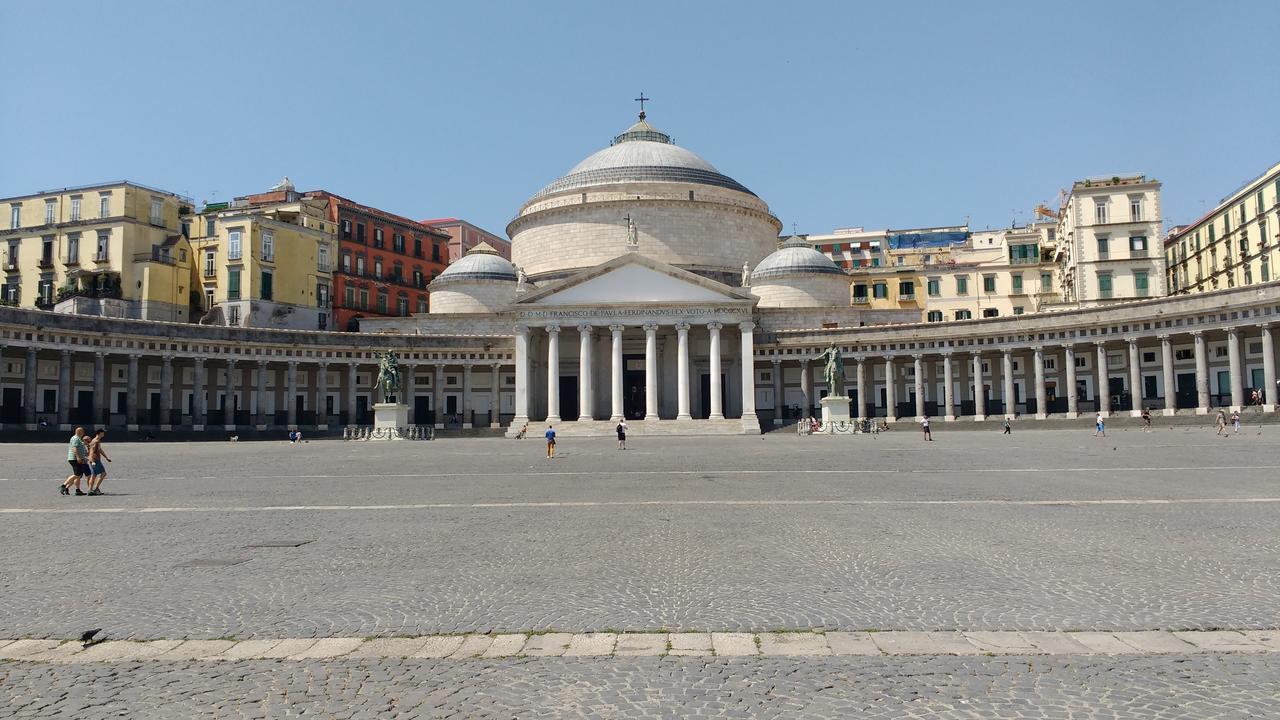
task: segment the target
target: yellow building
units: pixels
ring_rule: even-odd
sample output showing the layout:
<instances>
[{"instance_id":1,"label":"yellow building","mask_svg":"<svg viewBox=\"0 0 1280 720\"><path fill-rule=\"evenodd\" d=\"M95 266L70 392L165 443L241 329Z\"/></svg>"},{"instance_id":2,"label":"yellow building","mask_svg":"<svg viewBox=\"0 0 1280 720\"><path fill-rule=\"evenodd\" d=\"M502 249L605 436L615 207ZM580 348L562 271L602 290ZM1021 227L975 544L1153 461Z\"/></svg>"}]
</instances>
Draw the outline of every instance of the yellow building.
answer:
<instances>
[{"instance_id":1,"label":"yellow building","mask_svg":"<svg viewBox=\"0 0 1280 720\"><path fill-rule=\"evenodd\" d=\"M849 268L853 277L851 287L851 301L853 305L865 306L873 310L914 310L920 312L922 319L927 313L926 274L936 267L946 265L953 249L968 239L968 227L958 226L885 231L877 238L870 238L866 232L858 233L857 243L862 249L859 257L850 258Z\"/></svg>"},{"instance_id":2,"label":"yellow building","mask_svg":"<svg viewBox=\"0 0 1280 720\"><path fill-rule=\"evenodd\" d=\"M183 217L191 212L192 201L182 196L123 181L41 192L30 195L0 199L0 210L8 214L0 232L0 303L84 314L173 321L188 321L191 262L190 247L184 235Z\"/></svg>"},{"instance_id":3,"label":"yellow building","mask_svg":"<svg viewBox=\"0 0 1280 720\"><path fill-rule=\"evenodd\" d=\"M925 311L922 321L939 322L1028 314L1050 309L1060 298L1057 267L1053 261L1053 250L1056 227L1055 223L1037 223L1027 226L1007 229L972 232L967 243L953 247L940 260L924 270Z\"/></svg>"},{"instance_id":4,"label":"yellow building","mask_svg":"<svg viewBox=\"0 0 1280 720\"><path fill-rule=\"evenodd\" d=\"M193 273L191 284L197 289L203 324L300 329L328 329L331 318L332 265L336 254L336 226L327 217L327 199L308 199L295 192L290 184L260 195L238 198L232 202L206 205L192 223Z\"/></svg>"},{"instance_id":5,"label":"yellow building","mask_svg":"<svg viewBox=\"0 0 1280 720\"><path fill-rule=\"evenodd\" d=\"M1176 228L1165 241L1164 248L1167 264L1167 279L1170 294L1184 294L1217 290L1272 281L1280 247L1280 162L1221 201L1212 211L1192 224Z\"/></svg>"}]
</instances>

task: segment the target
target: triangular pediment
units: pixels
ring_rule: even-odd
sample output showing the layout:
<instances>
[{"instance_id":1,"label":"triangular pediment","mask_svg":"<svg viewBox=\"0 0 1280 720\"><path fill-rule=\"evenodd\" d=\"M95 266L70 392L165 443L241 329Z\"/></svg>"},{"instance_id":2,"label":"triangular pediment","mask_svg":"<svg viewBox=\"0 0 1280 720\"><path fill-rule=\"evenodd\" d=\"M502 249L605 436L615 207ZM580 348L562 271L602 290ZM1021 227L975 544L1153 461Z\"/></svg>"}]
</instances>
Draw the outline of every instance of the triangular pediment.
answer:
<instances>
[{"instance_id":1,"label":"triangular pediment","mask_svg":"<svg viewBox=\"0 0 1280 720\"><path fill-rule=\"evenodd\" d=\"M749 302L755 299L742 291L695 274L637 254L628 254L614 259L520 298L518 305L589 306L641 303L701 303Z\"/></svg>"}]
</instances>

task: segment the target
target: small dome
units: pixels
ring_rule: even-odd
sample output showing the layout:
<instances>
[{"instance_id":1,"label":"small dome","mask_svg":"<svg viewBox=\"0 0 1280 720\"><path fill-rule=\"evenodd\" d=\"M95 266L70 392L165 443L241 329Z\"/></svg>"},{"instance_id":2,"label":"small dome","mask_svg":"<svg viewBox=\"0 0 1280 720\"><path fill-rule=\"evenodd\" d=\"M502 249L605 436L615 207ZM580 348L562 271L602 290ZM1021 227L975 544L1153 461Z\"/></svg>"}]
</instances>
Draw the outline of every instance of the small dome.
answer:
<instances>
[{"instance_id":1,"label":"small dome","mask_svg":"<svg viewBox=\"0 0 1280 720\"><path fill-rule=\"evenodd\" d=\"M751 279L753 283L759 280L782 276L800 274L832 274L841 275L845 274L832 260L816 250L801 236L792 236L782 243L781 247L761 261L752 272Z\"/></svg>"},{"instance_id":2,"label":"small dome","mask_svg":"<svg viewBox=\"0 0 1280 720\"><path fill-rule=\"evenodd\" d=\"M501 257L494 248L486 243L481 242L469 250L463 257L451 264L436 278L434 282L481 279L517 281L517 277L515 269L511 262Z\"/></svg>"}]
</instances>

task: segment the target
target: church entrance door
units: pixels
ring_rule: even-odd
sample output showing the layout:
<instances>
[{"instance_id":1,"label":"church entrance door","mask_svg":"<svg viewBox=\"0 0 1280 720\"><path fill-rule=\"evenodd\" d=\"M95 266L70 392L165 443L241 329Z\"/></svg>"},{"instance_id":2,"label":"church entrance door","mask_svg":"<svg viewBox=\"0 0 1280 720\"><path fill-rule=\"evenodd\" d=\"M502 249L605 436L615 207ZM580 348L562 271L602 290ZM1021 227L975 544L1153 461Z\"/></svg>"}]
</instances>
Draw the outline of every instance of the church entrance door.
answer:
<instances>
[{"instance_id":1,"label":"church entrance door","mask_svg":"<svg viewBox=\"0 0 1280 720\"><path fill-rule=\"evenodd\" d=\"M624 414L627 419L640 419L644 417L646 406L646 400L645 396L646 388L645 357L641 355L624 355L623 391L624 395Z\"/></svg>"},{"instance_id":2,"label":"church entrance door","mask_svg":"<svg viewBox=\"0 0 1280 720\"><path fill-rule=\"evenodd\" d=\"M579 385L577 376L561 376L559 380L559 389L560 411L562 420L570 421L579 419L580 414L579 401Z\"/></svg>"},{"instance_id":3,"label":"church entrance door","mask_svg":"<svg viewBox=\"0 0 1280 720\"><path fill-rule=\"evenodd\" d=\"M705 419L709 418L711 409L710 390L711 375L707 374L700 374L700 397L701 401L700 412L697 419ZM721 411L724 412L724 400L727 396L727 384L725 375L722 373L720 377L721 393Z\"/></svg>"}]
</instances>

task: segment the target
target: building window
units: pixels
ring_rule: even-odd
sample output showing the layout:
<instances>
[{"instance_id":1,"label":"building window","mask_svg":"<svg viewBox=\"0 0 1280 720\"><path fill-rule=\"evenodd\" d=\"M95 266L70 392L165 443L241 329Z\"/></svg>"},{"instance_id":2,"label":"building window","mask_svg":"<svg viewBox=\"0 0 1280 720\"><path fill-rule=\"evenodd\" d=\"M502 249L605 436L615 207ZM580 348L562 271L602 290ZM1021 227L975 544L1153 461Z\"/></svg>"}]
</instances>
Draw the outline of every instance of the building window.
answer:
<instances>
[{"instance_id":1,"label":"building window","mask_svg":"<svg viewBox=\"0 0 1280 720\"><path fill-rule=\"evenodd\" d=\"M940 278L929 278L927 281L927 292L929 297L936 297L940 296Z\"/></svg>"},{"instance_id":2,"label":"building window","mask_svg":"<svg viewBox=\"0 0 1280 720\"><path fill-rule=\"evenodd\" d=\"M401 317L409 315L409 301L407 297L399 297L397 303L397 312Z\"/></svg>"},{"instance_id":3,"label":"building window","mask_svg":"<svg viewBox=\"0 0 1280 720\"><path fill-rule=\"evenodd\" d=\"M377 312L381 314L387 314L388 310L388 296L384 293L378 293L377 300Z\"/></svg>"},{"instance_id":4,"label":"building window","mask_svg":"<svg viewBox=\"0 0 1280 720\"><path fill-rule=\"evenodd\" d=\"M432 244L432 262L440 262L441 253L440 252L440 246L437 244Z\"/></svg>"},{"instance_id":5,"label":"building window","mask_svg":"<svg viewBox=\"0 0 1280 720\"><path fill-rule=\"evenodd\" d=\"M154 225L163 225L163 200L159 198L152 198L150 204L150 222Z\"/></svg>"},{"instance_id":6,"label":"building window","mask_svg":"<svg viewBox=\"0 0 1280 720\"><path fill-rule=\"evenodd\" d=\"M943 312L938 310L928 311L927 318L927 322L943 322Z\"/></svg>"},{"instance_id":7,"label":"building window","mask_svg":"<svg viewBox=\"0 0 1280 720\"><path fill-rule=\"evenodd\" d=\"M1102 273L1097 276L1099 293L1099 297L1104 299L1112 297L1112 276L1108 273Z\"/></svg>"},{"instance_id":8,"label":"building window","mask_svg":"<svg viewBox=\"0 0 1280 720\"><path fill-rule=\"evenodd\" d=\"M882 282L878 282L873 284L873 296L877 299L887 299L887 284Z\"/></svg>"},{"instance_id":9,"label":"building window","mask_svg":"<svg viewBox=\"0 0 1280 720\"><path fill-rule=\"evenodd\" d=\"M1264 255L1260 259L1260 273L1262 282L1270 282L1269 260L1268 256Z\"/></svg>"},{"instance_id":10,"label":"building window","mask_svg":"<svg viewBox=\"0 0 1280 720\"><path fill-rule=\"evenodd\" d=\"M317 295L317 306L323 308L329 306L329 293L330 289L329 284L321 283L317 285L316 297Z\"/></svg>"},{"instance_id":11,"label":"building window","mask_svg":"<svg viewBox=\"0 0 1280 720\"><path fill-rule=\"evenodd\" d=\"M317 314L317 325L318 329L323 330L327 329L328 323L328 314L323 312Z\"/></svg>"},{"instance_id":12,"label":"building window","mask_svg":"<svg viewBox=\"0 0 1280 720\"><path fill-rule=\"evenodd\" d=\"M1130 252L1130 257L1138 258L1139 257L1147 257L1147 238L1144 236L1132 236L1129 238Z\"/></svg>"},{"instance_id":13,"label":"building window","mask_svg":"<svg viewBox=\"0 0 1280 720\"><path fill-rule=\"evenodd\" d=\"M358 256L356 259L356 275L364 276L366 272L366 259L362 256Z\"/></svg>"},{"instance_id":14,"label":"building window","mask_svg":"<svg viewBox=\"0 0 1280 720\"><path fill-rule=\"evenodd\" d=\"M415 237L413 243L413 253L415 257L422 258L422 241L420 237Z\"/></svg>"},{"instance_id":15,"label":"building window","mask_svg":"<svg viewBox=\"0 0 1280 720\"><path fill-rule=\"evenodd\" d=\"M55 222L56 212L56 200L50 199L45 201L45 224L52 224Z\"/></svg>"},{"instance_id":16,"label":"building window","mask_svg":"<svg viewBox=\"0 0 1280 720\"><path fill-rule=\"evenodd\" d=\"M228 273L227 296L228 300L239 300L241 295L241 269L237 267L235 268L229 268Z\"/></svg>"},{"instance_id":17,"label":"building window","mask_svg":"<svg viewBox=\"0 0 1280 720\"><path fill-rule=\"evenodd\" d=\"M393 248L395 252L403 254L405 251L405 239L403 235L396 233L393 238Z\"/></svg>"},{"instance_id":18,"label":"building window","mask_svg":"<svg viewBox=\"0 0 1280 720\"><path fill-rule=\"evenodd\" d=\"M1135 292L1137 296L1143 297L1149 295L1148 276L1148 271L1134 271L1133 274L1135 286Z\"/></svg>"},{"instance_id":19,"label":"building window","mask_svg":"<svg viewBox=\"0 0 1280 720\"><path fill-rule=\"evenodd\" d=\"M270 270L263 270L261 273L261 299L269 301L273 299L273 272Z\"/></svg>"},{"instance_id":20,"label":"building window","mask_svg":"<svg viewBox=\"0 0 1280 720\"><path fill-rule=\"evenodd\" d=\"M909 300L914 299L914 281L899 281L898 297L903 300Z\"/></svg>"},{"instance_id":21,"label":"building window","mask_svg":"<svg viewBox=\"0 0 1280 720\"><path fill-rule=\"evenodd\" d=\"M323 244L318 246L317 265L317 269L322 272L329 272L330 268L329 263L329 247Z\"/></svg>"},{"instance_id":22,"label":"building window","mask_svg":"<svg viewBox=\"0 0 1280 720\"><path fill-rule=\"evenodd\" d=\"M1021 274L1011 274L1011 290L1012 294L1023 294L1023 278Z\"/></svg>"},{"instance_id":23,"label":"building window","mask_svg":"<svg viewBox=\"0 0 1280 720\"><path fill-rule=\"evenodd\" d=\"M111 193L107 192L101 192L99 198L99 218L106 218L110 216L110 207Z\"/></svg>"},{"instance_id":24,"label":"building window","mask_svg":"<svg viewBox=\"0 0 1280 720\"><path fill-rule=\"evenodd\" d=\"M367 289L360 289L360 309L367 310L368 308L369 293Z\"/></svg>"},{"instance_id":25,"label":"building window","mask_svg":"<svg viewBox=\"0 0 1280 720\"><path fill-rule=\"evenodd\" d=\"M6 270L14 270L18 267L19 255L20 241L16 240L11 240L8 244L8 251L5 266Z\"/></svg>"},{"instance_id":26,"label":"building window","mask_svg":"<svg viewBox=\"0 0 1280 720\"><path fill-rule=\"evenodd\" d=\"M1099 200L1095 202L1095 224L1106 224L1108 220L1107 204L1105 200Z\"/></svg>"},{"instance_id":27,"label":"building window","mask_svg":"<svg viewBox=\"0 0 1280 720\"><path fill-rule=\"evenodd\" d=\"M37 291L38 298L37 303L44 305L48 305L53 303L53 280L42 280L38 282Z\"/></svg>"},{"instance_id":28,"label":"building window","mask_svg":"<svg viewBox=\"0 0 1280 720\"><path fill-rule=\"evenodd\" d=\"M1130 198L1130 213L1132 222L1138 222L1143 220L1143 201L1141 197Z\"/></svg>"},{"instance_id":29,"label":"building window","mask_svg":"<svg viewBox=\"0 0 1280 720\"><path fill-rule=\"evenodd\" d=\"M993 275L984 275L983 280L983 289L985 294L992 294L996 292L996 277Z\"/></svg>"},{"instance_id":30,"label":"building window","mask_svg":"<svg viewBox=\"0 0 1280 720\"><path fill-rule=\"evenodd\" d=\"M228 323L232 326L239 326L241 314L239 305L232 305L228 307Z\"/></svg>"},{"instance_id":31,"label":"building window","mask_svg":"<svg viewBox=\"0 0 1280 720\"><path fill-rule=\"evenodd\" d=\"M366 242L365 227L364 223L356 223L356 241L362 244Z\"/></svg>"},{"instance_id":32,"label":"building window","mask_svg":"<svg viewBox=\"0 0 1280 720\"><path fill-rule=\"evenodd\" d=\"M95 260L99 262L104 262L109 259L110 237L110 231L103 230L97 232L97 245L96 249Z\"/></svg>"},{"instance_id":33,"label":"building window","mask_svg":"<svg viewBox=\"0 0 1280 720\"><path fill-rule=\"evenodd\" d=\"M7 282L0 286L0 301L12 304L18 304L20 297L20 285L16 283Z\"/></svg>"},{"instance_id":34,"label":"building window","mask_svg":"<svg viewBox=\"0 0 1280 720\"><path fill-rule=\"evenodd\" d=\"M968 294L967 285L968 285L966 276L956 276L955 280L956 284L956 295L965 296Z\"/></svg>"},{"instance_id":35,"label":"building window","mask_svg":"<svg viewBox=\"0 0 1280 720\"><path fill-rule=\"evenodd\" d=\"M982 312L982 317L987 318L998 317L999 313L998 308L984 308Z\"/></svg>"},{"instance_id":36,"label":"building window","mask_svg":"<svg viewBox=\"0 0 1280 720\"><path fill-rule=\"evenodd\" d=\"M231 229L228 238L228 260L239 260L242 256L242 229Z\"/></svg>"},{"instance_id":37,"label":"building window","mask_svg":"<svg viewBox=\"0 0 1280 720\"><path fill-rule=\"evenodd\" d=\"M424 282L423 281L424 277L420 269L414 269L412 278L414 286L420 288L424 286Z\"/></svg>"},{"instance_id":38,"label":"building window","mask_svg":"<svg viewBox=\"0 0 1280 720\"><path fill-rule=\"evenodd\" d=\"M375 259L374 266L374 279L382 279L382 272L383 268L382 264L382 260L379 258Z\"/></svg>"},{"instance_id":39,"label":"building window","mask_svg":"<svg viewBox=\"0 0 1280 720\"><path fill-rule=\"evenodd\" d=\"M1109 256L1109 238L1105 236L1101 236L1096 239L1097 245L1097 253L1099 259L1107 259Z\"/></svg>"},{"instance_id":40,"label":"building window","mask_svg":"<svg viewBox=\"0 0 1280 720\"><path fill-rule=\"evenodd\" d=\"M51 266L53 262L54 250L54 240L53 236L46 236L42 238L42 247L40 265L43 267Z\"/></svg>"},{"instance_id":41,"label":"building window","mask_svg":"<svg viewBox=\"0 0 1280 720\"><path fill-rule=\"evenodd\" d=\"M351 255L347 252L343 252L341 255L341 267L343 273L351 273Z\"/></svg>"},{"instance_id":42,"label":"building window","mask_svg":"<svg viewBox=\"0 0 1280 720\"><path fill-rule=\"evenodd\" d=\"M417 313L424 314L428 312L428 303L425 298L419 297L417 300Z\"/></svg>"},{"instance_id":43,"label":"building window","mask_svg":"<svg viewBox=\"0 0 1280 720\"><path fill-rule=\"evenodd\" d=\"M350 220L343 219L341 223L342 230L342 234L344 239L351 239L351 231L352 225Z\"/></svg>"},{"instance_id":44,"label":"building window","mask_svg":"<svg viewBox=\"0 0 1280 720\"><path fill-rule=\"evenodd\" d=\"M1012 310L1012 314L1016 316L1023 315L1025 311L1023 306L1013 306Z\"/></svg>"},{"instance_id":45,"label":"building window","mask_svg":"<svg viewBox=\"0 0 1280 720\"><path fill-rule=\"evenodd\" d=\"M215 306L215 293L213 289L205 289L205 309L210 310Z\"/></svg>"},{"instance_id":46,"label":"building window","mask_svg":"<svg viewBox=\"0 0 1280 720\"><path fill-rule=\"evenodd\" d=\"M384 239L383 230L380 228L374 228L374 248L380 248L384 247Z\"/></svg>"},{"instance_id":47,"label":"building window","mask_svg":"<svg viewBox=\"0 0 1280 720\"><path fill-rule=\"evenodd\" d=\"M82 198L79 196L73 196L71 199L70 220L74 222L81 220L81 202Z\"/></svg>"},{"instance_id":48,"label":"building window","mask_svg":"<svg viewBox=\"0 0 1280 720\"><path fill-rule=\"evenodd\" d=\"M10 206L11 218L10 229L18 229L21 225L21 205L15 204Z\"/></svg>"},{"instance_id":49,"label":"building window","mask_svg":"<svg viewBox=\"0 0 1280 720\"><path fill-rule=\"evenodd\" d=\"M401 262L395 261L393 264L391 278L397 282L403 281L403 266Z\"/></svg>"},{"instance_id":50,"label":"building window","mask_svg":"<svg viewBox=\"0 0 1280 720\"><path fill-rule=\"evenodd\" d=\"M1040 285L1041 292L1051 292L1052 288L1052 273L1046 272L1040 274Z\"/></svg>"},{"instance_id":51,"label":"building window","mask_svg":"<svg viewBox=\"0 0 1280 720\"><path fill-rule=\"evenodd\" d=\"M348 284L345 288L345 300L344 307L349 309L355 307L355 288Z\"/></svg>"},{"instance_id":52,"label":"building window","mask_svg":"<svg viewBox=\"0 0 1280 720\"><path fill-rule=\"evenodd\" d=\"M272 231L267 230L263 230L261 236L261 258L265 261L274 261L274 236Z\"/></svg>"},{"instance_id":53,"label":"building window","mask_svg":"<svg viewBox=\"0 0 1280 720\"><path fill-rule=\"evenodd\" d=\"M206 277L214 277L216 274L215 259L215 250L204 250L203 267L203 275Z\"/></svg>"},{"instance_id":54,"label":"building window","mask_svg":"<svg viewBox=\"0 0 1280 720\"><path fill-rule=\"evenodd\" d=\"M968 320L972 318L972 314L970 310L964 309L966 310L955 310L955 320Z\"/></svg>"}]
</instances>

